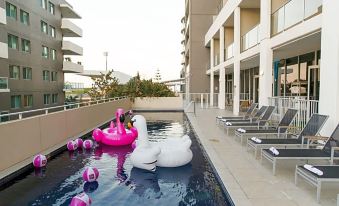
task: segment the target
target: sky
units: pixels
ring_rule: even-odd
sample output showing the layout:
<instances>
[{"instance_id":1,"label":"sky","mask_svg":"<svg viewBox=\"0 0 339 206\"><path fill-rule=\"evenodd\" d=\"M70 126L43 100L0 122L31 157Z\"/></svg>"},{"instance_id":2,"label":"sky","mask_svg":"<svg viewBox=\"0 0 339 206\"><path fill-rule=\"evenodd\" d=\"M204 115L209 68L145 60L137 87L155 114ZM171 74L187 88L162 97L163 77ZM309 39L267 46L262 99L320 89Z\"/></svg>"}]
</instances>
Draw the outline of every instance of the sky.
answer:
<instances>
[{"instance_id":1,"label":"sky","mask_svg":"<svg viewBox=\"0 0 339 206\"><path fill-rule=\"evenodd\" d=\"M83 47L84 51L84 55L79 58L72 56L72 60L78 61L79 60L83 63L85 70L105 70L105 59L103 52L107 51L109 53L108 60L108 68L123 72L133 76L139 71L142 76L146 78L153 78L158 67L163 80L176 79L180 77L182 55L180 54L184 47L180 43L183 37L180 32L183 26L180 21L184 14L184 0L97 0L93 1L87 0L66 0L73 6L75 11L82 16L82 20L70 20L83 29L83 38L66 38ZM72 75L65 76L66 81L76 81Z\"/></svg>"}]
</instances>

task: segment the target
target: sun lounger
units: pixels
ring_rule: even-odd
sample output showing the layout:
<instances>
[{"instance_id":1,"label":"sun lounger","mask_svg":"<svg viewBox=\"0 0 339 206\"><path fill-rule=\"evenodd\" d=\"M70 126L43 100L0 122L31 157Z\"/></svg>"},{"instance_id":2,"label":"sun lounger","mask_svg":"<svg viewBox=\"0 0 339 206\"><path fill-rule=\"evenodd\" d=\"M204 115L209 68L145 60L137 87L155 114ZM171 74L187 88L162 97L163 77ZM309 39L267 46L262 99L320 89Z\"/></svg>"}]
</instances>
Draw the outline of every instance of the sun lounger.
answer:
<instances>
[{"instance_id":1,"label":"sun lounger","mask_svg":"<svg viewBox=\"0 0 339 206\"><path fill-rule=\"evenodd\" d=\"M268 108L268 106L263 106L252 116L251 116L247 119L237 119L233 120L223 119L220 121L225 125L231 125L235 123L240 123L253 122L257 122L265 113Z\"/></svg>"},{"instance_id":2,"label":"sun lounger","mask_svg":"<svg viewBox=\"0 0 339 206\"><path fill-rule=\"evenodd\" d=\"M260 143L251 139L247 139L247 149L253 148L255 155L255 157L257 157L257 153L262 149L267 149L273 146L273 147L280 148L286 148L301 147L304 142L303 140L304 136L316 136L323 126L328 118L328 115L313 114L303 129L300 133L297 138L285 138L287 139L268 138L262 139L258 138L262 141Z\"/></svg>"},{"instance_id":3,"label":"sun lounger","mask_svg":"<svg viewBox=\"0 0 339 206\"><path fill-rule=\"evenodd\" d=\"M258 103L252 103L251 105L246 112L244 116L235 116L231 117L219 116L216 117L216 122L219 123L222 121L220 120L236 120L247 119L251 117L253 112L258 105Z\"/></svg>"},{"instance_id":4,"label":"sun lounger","mask_svg":"<svg viewBox=\"0 0 339 206\"><path fill-rule=\"evenodd\" d=\"M281 134L287 134L287 131L294 119L298 111L294 109L288 109L283 117L279 123L276 127L263 128L257 129L248 129L244 132L239 131L235 131L235 136L240 139L241 144L242 144L244 139L248 139L248 138L260 136L261 137L270 135L271 136L276 134L279 138Z\"/></svg>"},{"instance_id":5,"label":"sun lounger","mask_svg":"<svg viewBox=\"0 0 339 206\"><path fill-rule=\"evenodd\" d=\"M230 124L226 125L225 123L224 127L227 131L227 133L228 133L230 129L239 128L237 129L241 128L243 131L248 128L258 128L265 127L267 123L270 119L276 107L272 106L269 106L261 118L257 119L256 121L248 122L232 122L231 126Z\"/></svg>"},{"instance_id":6,"label":"sun lounger","mask_svg":"<svg viewBox=\"0 0 339 206\"><path fill-rule=\"evenodd\" d=\"M327 141L323 149L279 149L277 150L279 154L273 154L272 150L268 149L262 149L261 160L265 159L273 164L273 174L275 174L276 168L276 164L278 160L329 160L333 164L333 159L339 159L339 154L338 150L339 142L339 124L329 138L325 137L317 137L322 140L327 139ZM313 140L318 138L314 136L308 138ZM304 137L307 138L309 137Z\"/></svg>"},{"instance_id":7,"label":"sun lounger","mask_svg":"<svg viewBox=\"0 0 339 206\"><path fill-rule=\"evenodd\" d=\"M297 185L298 178L299 176L312 185L317 187L317 201L319 204L320 200L320 195L321 191L322 183L327 182L331 182L333 183L338 182L339 184L339 165L318 165L314 166L310 165L298 165L296 166L295 177L295 184ZM317 170L322 172L317 172Z\"/></svg>"}]
</instances>

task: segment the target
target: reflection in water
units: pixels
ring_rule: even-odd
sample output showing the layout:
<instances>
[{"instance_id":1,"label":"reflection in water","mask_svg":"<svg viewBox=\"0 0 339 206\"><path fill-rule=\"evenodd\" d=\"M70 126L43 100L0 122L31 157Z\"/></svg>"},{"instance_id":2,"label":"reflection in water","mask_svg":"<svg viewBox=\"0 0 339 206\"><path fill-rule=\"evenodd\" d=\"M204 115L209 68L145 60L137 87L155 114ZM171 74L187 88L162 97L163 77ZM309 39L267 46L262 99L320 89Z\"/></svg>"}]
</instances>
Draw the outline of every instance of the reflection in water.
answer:
<instances>
[{"instance_id":1,"label":"reflection in water","mask_svg":"<svg viewBox=\"0 0 339 206\"><path fill-rule=\"evenodd\" d=\"M40 170L32 170L32 173L17 181L12 185L0 192L0 206L21 205L57 205L68 206L72 197L83 192L87 193L93 201L93 205L138 205L142 206L157 205L201 205L205 206L212 205L228 205L227 201L219 185L216 180L211 168L202 152L196 139L189 126L184 120L179 120L185 123L183 125L176 122L152 122L148 124L150 138L155 140L164 138L179 137L188 132L192 140L192 144L191 148L194 155L191 164L177 168L158 168L155 173L133 168L129 158L132 151L131 146L123 147L115 147L104 145L98 145L91 150L78 151L72 152L65 151L48 162L47 167ZM98 168L100 174L97 182L85 183L82 179L82 174L85 168L89 166Z\"/></svg>"}]
</instances>

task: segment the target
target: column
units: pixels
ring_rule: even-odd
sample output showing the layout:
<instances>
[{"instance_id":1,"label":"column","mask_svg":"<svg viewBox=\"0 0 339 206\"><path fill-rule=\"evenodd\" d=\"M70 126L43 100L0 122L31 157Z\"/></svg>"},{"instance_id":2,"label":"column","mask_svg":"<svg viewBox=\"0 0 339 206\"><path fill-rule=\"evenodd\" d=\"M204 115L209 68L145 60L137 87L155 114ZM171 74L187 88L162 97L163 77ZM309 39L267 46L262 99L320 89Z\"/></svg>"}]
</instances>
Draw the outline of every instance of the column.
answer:
<instances>
[{"instance_id":1,"label":"column","mask_svg":"<svg viewBox=\"0 0 339 206\"><path fill-rule=\"evenodd\" d=\"M271 11L271 1L261 0L260 15L261 22L260 23L260 55L259 78L259 104L260 106L264 105L268 105L268 98L272 96L272 84L273 56L273 52L271 48L269 43L270 39Z\"/></svg>"},{"instance_id":2,"label":"column","mask_svg":"<svg viewBox=\"0 0 339 206\"><path fill-rule=\"evenodd\" d=\"M336 126L339 122L339 38L338 23L333 19L339 19L339 1L323 1L322 25L321 38L321 52L320 75L320 84L319 113L329 115L329 119L323 128L321 134L326 135L330 135Z\"/></svg>"},{"instance_id":3,"label":"column","mask_svg":"<svg viewBox=\"0 0 339 206\"><path fill-rule=\"evenodd\" d=\"M213 106L214 102L214 97L213 99L214 93L214 71L213 73L214 65L214 40L212 37L210 44L210 106Z\"/></svg>"},{"instance_id":4,"label":"column","mask_svg":"<svg viewBox=\"0 0 339 206\"><path fill-rule=\"evenodd\" d=\"M219 109L225 109L225 94L226 90L225 85L225 69L226 68L222 67L219 72L219 101L218 103ZM220 62L222 63L226 60L224 59L225 55L224 53L225 51L225 31L223 25L220 29L220 36L219 40L220 44Z\"/></svg>"},{"instance_id":5,"label":"column","mask_svg":"<svg viewBox=\"0 0 339 206\"><path fill-rule=\"evenodd\" d=\"M233 85L233 114L235 115L239 115L240 107L240 47L241 43L240 38L240 7L237 7L234 12L234 62L234 66Z\"/></svg>"}]
</instances>

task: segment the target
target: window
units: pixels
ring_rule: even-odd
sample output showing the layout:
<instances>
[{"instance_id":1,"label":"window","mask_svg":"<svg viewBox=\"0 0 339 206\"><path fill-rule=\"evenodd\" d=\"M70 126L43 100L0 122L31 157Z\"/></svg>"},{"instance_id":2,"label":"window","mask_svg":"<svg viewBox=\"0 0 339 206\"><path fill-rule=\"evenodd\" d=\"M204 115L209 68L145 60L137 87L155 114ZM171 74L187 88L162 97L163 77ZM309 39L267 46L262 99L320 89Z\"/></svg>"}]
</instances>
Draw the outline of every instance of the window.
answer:
<instances>
[{"instance_id":1,"label":"window","mask_svg":"<svg viewBox=\"0 0 339 206\"><path fill-rule=\"evenodd\" d=\"M6 77L0 77L0 90L3 89L8 89L8 78Z\"/></svg>"},{"instance_id":2,"label":"window","mask_svg":"<svg viewBox=\"0 0 339 206\"><path fill-rule=\"evenodd\" d=\"M21 23L26 24L24 25L29 25L29 13L26 12L22 10L20 10L20 19Z\"/></svg>"},{"instance_id":3,"label":"window","mask_svg":"<svg viewBox=\"0 0 339 206\"><path fill-rule=\"evenodd\" d=\"M47 10L47 0L40 0L40 5L42 8Z\"/></svg>"},{"instance_id":4,"label":"window","mask_svg":"<svg viewBox=\"0 0 339 206\"><path fill-rule=\"evenodd\" d=\"M8 34L8 47L14 49L18 50L19 48L18 41L18 37L10 34Z\"/></svg>"},{"instance_id":5,"label":"window","mask_svg":"<svg viewBox=\"0 0 339 206\"><path fill-rule=\"evenodd\" d=\"M26 80L32 80L32 68L24 67L23 70L23 79Z\"/></svg>"},{"instance_id":6,"label":"window","mask_svg":"<svg viewBox=\"0 0 339 206\"><path fill-rule=\"evenodd\" d=\"M43 73L43 80L45 81L49 81L50 79L50 72L46 70L44 70Z\"/></svg>"},{"instance_id":7,"label":"window","mask_svg":"<svg viewBox=\"0 0 339 206\"><path fill-rule=\"evenodd\" d=\"M56 60L56 50L55 49L51 49L51 58L52 60Z\"/></svg>"},{"instance_id":8,"label":"window","mask_svg":"<svg viewBox=\"0 0 339 206\"><path fill-rule=\"evenodd\" d=\"M10 117L9 119L10 116L3 116L0 118L0 122L5 122L10 120ZM1 111L0 114L1 115L9 114L9 112L7 111Z\"/></svg>"},{"instance_id":9,"label":"window","mask_svg":"<svg viewBox=\"0 0 339 206\"><path fill-rule=\"evenodd\" d=\"M9 67L10 78L13 79L19 79L20 77L20 70L19 66L11 65Z\"/></svg>"},{"instance_id":10,"label":"window","mask_svg":"<svg viewBox=\"0 0 339 206\"><path fill-rule=\"evenodd\" d=\"M16 20L17 18L17 7L7 2L6 3L6 14L7 16L12 18Z\"/></svg>"},{"instance_id":11,"label":"window","mask_svg":"<svg viewBox=\"0 0 339 206\"><path fill-rule=\"evenodd\" d=\"M21 95L14 95L12 96L11 97L11 108L13 109L17 109L21 107Z\"/></svg>"},{"instance_id":12,"label":"window","mask_svg":"<svg viewBox=\"0 0 339 206\"><path fill-rule=\"evenodd\" d=\"M52 94L52 104L54 104L58 103L58 94Z\"/></svg>"},{"instance_id":13,"label":"window","mask_svg":"<svg viewBox=\"0 0 339 206\"><path fill-rule=\"evenodd\" d=\"M49 51L48 47L44 46L42 46L42 57L46 58L47 60L49 57Z\"/></svg>"},{"instance_id":14,"label":"window","mask_svg":"<svg viewBox=\"0 0 339 206\"><path fill-rule=\"evenodd\" d=\"M33 95L24 95L24 99L23 106L26 107L32 107L33 105Z\"/></svg>"},{"instance_id":15,"label":"window","mask_svg":"<svg viewBox=\"0 0 339 206\"><path fill-rule=\"evenodd\" d=\"M56 34L55 27L54 27L50 25L49 27L50 29L50 35L55 38L56 36Z\"/></svg>"},{"instance_id":16,"label":"window","mask_svg":"<svg viewBox=\"0 0 339 206\"><path fill-rule=\"evenodd\" d=\"M54 15L55 13L55 7L53 3L49 2L49 12Z\"/></svg>"},{"instance_id":17,"label":"window","mask_svg":"<svg viewBox=\"0 0 339 206\"><path fill-rule=\"evenodd\" d=\"M51 72L51 81L57 81L57 72Z\"/></svg>"},{"instance_id":18,"label":"window","mask_svg":"<svg viewBox=\"0 0 339 206\"><path fill-rule=\"evenodd\" d=\"M50 94L44 94L44 105L46 105L50 104Z\"/></svg>"},{"instance_id":19,"label":"window","mask_svg":"<svg viewBox=\"0 0 339 206\"><path fill-rule=\"evenodd\" d=\"M30 53L31 51L31 44L29 40L24 39L23 38L21 42L22 46L21 44L22 48L22 51L25 52Z\"/></svg>"},{"instance_id":20,"label":"window","mask_svg":"<svg viewBox=\"0 0 339 206\"><path fill-rule=\"evenodd\" d=\"M48 24L46 22L42 21L41 22L41 32L46 33L44 34L48 34Z\"/></svg>"}]
</instances>

